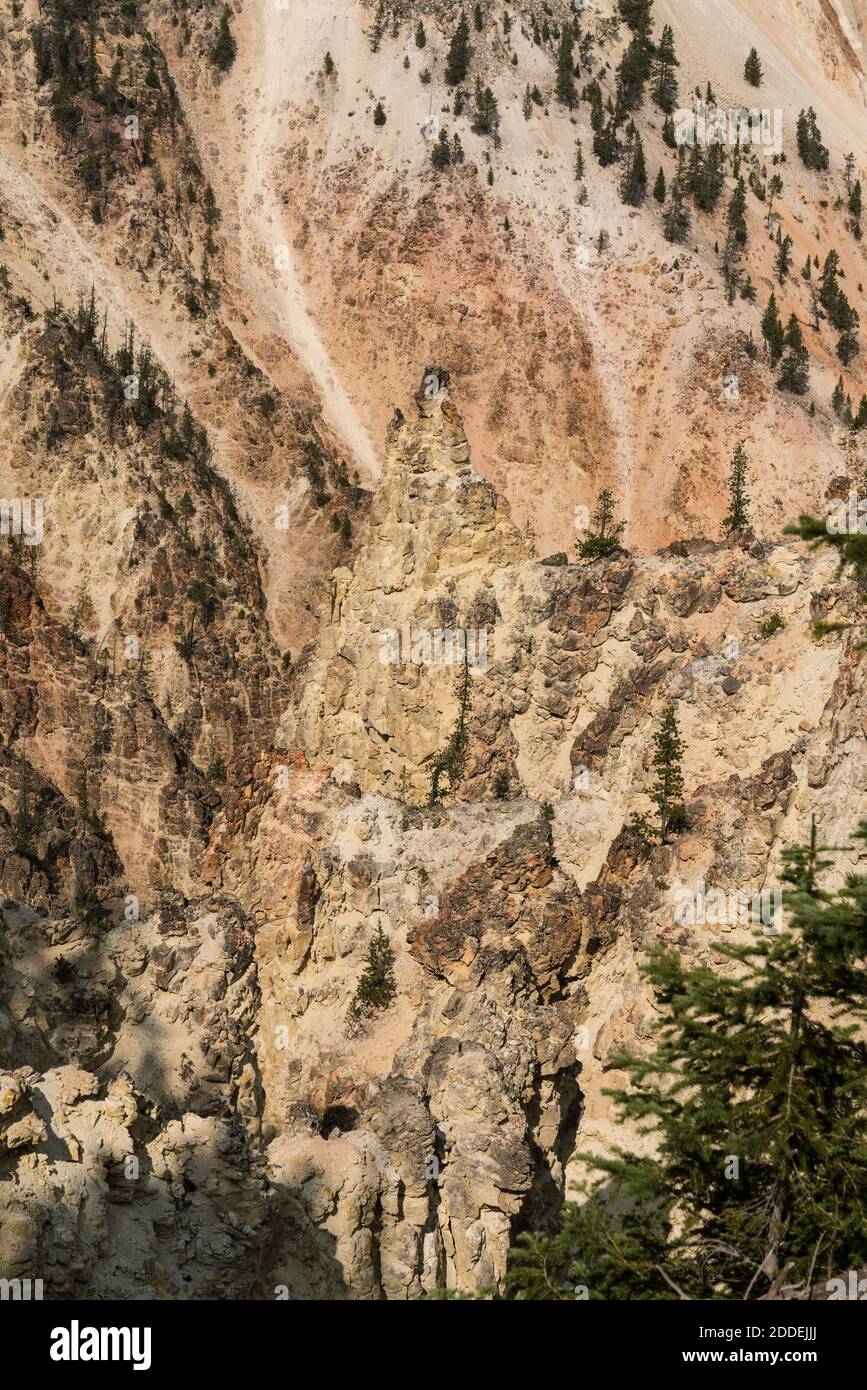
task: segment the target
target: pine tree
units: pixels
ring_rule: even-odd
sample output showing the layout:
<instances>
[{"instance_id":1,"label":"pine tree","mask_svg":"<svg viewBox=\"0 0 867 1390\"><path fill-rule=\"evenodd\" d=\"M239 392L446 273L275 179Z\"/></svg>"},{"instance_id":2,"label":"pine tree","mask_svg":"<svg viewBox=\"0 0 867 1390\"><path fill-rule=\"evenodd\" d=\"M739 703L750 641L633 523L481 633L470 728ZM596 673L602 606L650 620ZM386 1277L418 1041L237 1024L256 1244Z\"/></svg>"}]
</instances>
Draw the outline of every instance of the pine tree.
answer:
<instances>
[{"instance_id":1,"label":"pine tree","mask_svg":"<svg viewBox=\"0 0 867 1390\"><path fill-rule=\"evenodd\" d=\"M862 189L861 181L857 180L853 186L848 201L848 209L852 219L852 229L857 239L861 238L861 219L863 210Z\"/></svg>"},{"instance_id":2,"label":"pine tree","mask_svg":"<svg viewBox=\"0 0 867 1390\"><path fill-rule=\"evenodd\" d=\"M653 765L656 771L656 780L650 795L659 812L661 841L667 844L670 833L680 831L686 823L686 815L682 800L683 794L682 761L684 746L678 727L674 707L668 706L659 730L654 737L654 751Z\"/></svg>"},{"instance_id":3,"label":"pine tree","mask_svg":"<svg viewBox=\"0 0 867 1390\"><path fill-rule=\"evenodd\" d=\"M678 953L656 948L642 970L661 1013L650 1056L619 1056L611 1060L628 1073L628 1086L612 1093L618 1120L653 1136L653 1157L615 1149L612 1157L587 1160L598 1176L584 1203L566 1203L558 1232L522 1235L511 1259L508 1286L513 1298L574 1300L576 1283L584 1285L593 1300L677 1299L742 1301L779 1298L783 1285L805 1298L845 1271L863 1266L867 1249L867 977L862 966L867 949L867 877L852 873L834 894L820 887L829 862L813 828L809 844L784 851L784 928L742 943L716 946L723 968L685 969ZM855 838L867 843L867 826L861 825Z\"/></svg>"},{"instance_id":4,"label":"pine tree","mask_svg":"<svg viewBox=\"0 0 867 1390\"><path fill-rule=\"evenodd\" d=\"M484 17L481 5L482 4L476 3L474 7L474 22L476 31L480 33L483 32L484 26Z\"/></svg>"},{"instance_id":5,"label":"pine tree","mask_svg":"<svg viewBox=\"0 0 867 1390\"><path fill-rule=\"evenodd\" d=\"M397 984L394 970L395 954L381 923L374 933L367 950L364 969L358 983L350 1008L351 1013L355 1018L374 1010L385 1010L393 1001L397 992Z\"/></svg>"},{"instance_id":6,"label":"pine tree","mask_svg":"<svg viewBox=\"0 0 867 1390\"><path fill-rule=\"evenodd\" d=\"M450 166L452 157L447 131L443 126L439 133L438 139L431 150L431 158L434 168L440 171Z\"/></svg>"},{"instance_id":7,"label":"pine tree","mask_svg":"<svg viewBox=\"0 0 867 1390\"><path fill-rule=\"evenodd\" d=\"M665 113L670 115L676 107L678 96L678 82L675 74L679 64L675 51L673 31L670 25L665 25L659 43L655 51L652 68L652 97L655 104Z\"/></svg>"},{"instance_id":8,"label":"pine tree","mask_svg":"<svg viewBox=\"0 0 867 1390\"><path fill-rule=\"evenodd\" d=\"M490 87L483 88L477 76L475 94L475 112L471 127L472 131L477 134L490 135L495 134L499 118L497 101Z\"/></svg>"},{"instance_id":9,"label":"pine tree","mask_svg":"<svg viewBox=\"0 0 867 1390\"><path fill-rule=\"evenodd\" d=\"M671 149L677 149L676 132L672 114L666 115L663 125L662 134L663 142Z\"/></svg>"},{"instance_id":10,"label":"pine tree","mask_svg":"<svg viewBox=\"0 0 867 1390\"><path fill-rule=\"evenodd\" d=\"M725 184L725 148L719 144L712 144L707 149L705 157L700 161L699 170L694 182L693 192L696 204L702 211L711 212L715 209Z\"/></svg>"},{"instance_id":11,"label":"pine tree","mask_svg":"<svg viewBox=\"0 0 867 1390\"><path fill-rule=\"evenodd\" d=\"M374 110L373 119L374 126L380 127L385 125L387 119L385 110L381 101L378 101Z\"/></svg>"},{"instance_id":12,"label":"pine tree","mask_svg":"<svg viewBox=\"0 0 867 1390\"><path fill-rule=\"evenodd\" d=\"M747 82L757 88L762 85L763 77L763 71L761 62L756 49L752 47L745 63L744 75Z\"/></svg>"},{"instance_id":13,"label":"pine tree","mask_svg":"<svg viewBox=\"0 0 867 1390\"><path fill-rule=\"evenodd\" d=\"M777 383L779 388L800 395L805 394L808 388L809 355L805 346L799 322L796 315L792 313L786 330L785 341L788 350L782 361L780 376Z\"/></svg>"},{"instance_id":14,"label":"pine tree","mask_svg":"<svg viewBox=\"0 0 867 1390\"><path fill-rule=\"evenodd\" d=\"M454 87L464 80L469 69L470 53L470 36L469 25L465 14L461 12L460 18L450 44L446 67L445 78L447 85Z\"/></svg>"},{"instance_id":15,"label":"pine tree","mask_svg":"<svg viewBox=\"0 0 867 1390\"><path fill-rule=\"evenodd\" d=\"M673 243L683 243L688 233L691 221L691 216L684 199L680 175L679 172L673 180L670 188L668 205L663 216L663 232L666 239Z\"/></svg>"},{"instance_id":16,"label":"pine tree","mask_svg":"<svg viewBox=\"0 0 867 1390\"><path fill-rule=\"evenodd\" d=\"M386 24L387 17L385 0L378 0L377 9L368 35L372 52L378 52Z\"/></svg>"},{"instance_id":17,"label":"pine tree","mask_svg":"<svg viewBox=\"0 0 867 1390\"><path fill-rule=\"evenodd\" d=\"M625 51L617 70L617 109L624 114L638 108L642 103L645 85L650 69L650 50L648 41L646 36L639 32L634 35Z\"/></svg>"},{"instance_id":18,"label":"pine tree","mask_svg":"<svg viewBox=\"0 0 867 1390\"><path fill-rule=\"evenodd\" d=\"M419 19L415 32L415 43L418 49L424 49L426 45L427 39L426 31L423 22Z\"/></svg>"},{"instance_id":19,"label":"pine tree","mask_svg":"<svg viewBox=\"0 0 867 1390\"><path fill-rule=\"evenodd\" d=\"M585 167L582 143L580 139L576 143L575 176L577 181L583 181L585 174Z\"/></svg>"},{"instance_id":20,"label":"pine tree","mask_svg":"<svg viewBox=\"0 0 867 1390\"><path fill-rule=\"evenodd\" d=\"M441 782L445 776L449 779L449 791L453 793L464 777L468 745L467 720L472 704L472 690L470 680L468 662L465 658L457 678L455 692L458 703L458 714L456 724L444 748L438 751L431 763L429 805L436 805L442 794Z\"/></svg>"},{"instance_id":21,"label":"pine tree","mask_svg":"<svg viewBox=\"0 0 867 1390\"><path fill-rule=\"evenodd\" d=\"M783 285L791 267L791 248L793 244L791 236L787 235L780 239L775 263L775 267L780 285Z\"/></svg>"},{"instance_id":22,"label":"pine tree","mask_svg":"<svg viewBox=\"0 0 867 1390\"><path fill-rule=\"evenodd\" d=\"M616 506L614 496L610 489L604 489L598 494L596 506L591 521L592 529L588 530L586 537L578 543L579 558L592 560L608 557L621 548L621 541L626 528L626 521L615 521Z\"/></svg>"},{"instance_id":23,"label":"pine tree","mask_svg":"<svg viewBox=\"0 0 867 1390\"><path fill-rule=\"evenodd\" d=\"M594 152L601 166L607 167L617 162L620 156L622 148L617 135L618 127L616 117L612 114L594 136L593 146Z\"/></svg>"},{"instance_id":24,"label":"pine tree","mask_svg":"<svg viewBox=\"0 0 867 1390\"><path fill-rule=\"evenodd\" d=\"M219 25L217 38L211 55L213 63L221 71L228 71L232 66L235 60L237 51L237 45L230 27L230 13L228 6L224 6Z\"/></svg>"},{"instance_id":25,"label":"pine tree","mask_svg":"<svg viewBox=\"0 0 867 1390\"><path fill-rule=\"evenodd\" d=\"M576 105L577 97L574 69L575 64L573 47L574 43L574 35L570 26L564 25L561 35L557 58L557 72L555 92L557 101L571 109Z\"/></svg>"},{"instance_id":26,"label":"pine tree","mask_svg":"<svg viewBox=\"0 0 867 1390\"><path fill-rule=\"evenodd\" d=\"M770 361L772 366L776 366L780 359L785 345L785 335L779 313L775 295L773 291L761 323L761 330L766 342Z\"/></svg>"},{"instance_id":27,"label":"pine tree","mask_svg":"<svg viewBox=\"0 0 867 1390\"><path fill-rule=\"evenodd\" d=\"M766 226L770 228L774 204L776 197L782 194L784 185L781 176L774 174L769 181L768 190L768 210L766 220Z\"/></svg>"},{"instance_id":28,"label":"pine tree","mask_svg":"<svg viewBox=\"0 0 867 1390\"><path fill-rule=\"evenodd\" d=\"M653 190L654 199L661 205L665 203L666 195L666 182L663 168L660 166Z\"/></svg>"},{"instance_id":29,"label":"pine tree","mask_svg":"<svg viewBox=\"0 0 867 1390\"><path fill-rule=\"evenodd\" d=\"M634 30L650 28L653 0L618 0L618 6L621 17Z\"/></svg>"},{"instance_id":30,"label":"pine tree","mask_svg":"<svg viewBox=\"0 0 867 1390\"><path fill-rule=\"evenodd\" d=\"M729 510L723 521L723 526L726 536L730 536L747 531L749 527L749 500L746 489L748 464L748 458L742 441L737 446L730 465Z\"/></svg>"},{"instance_id":31,"label":"pine tree","mask_svg":"<svg viewBox=\"0 0 867 1390\"><path fill-rule=\"evenodd\" d=\"M731 231L738 246L745 246L748 236L746 217L746 185L743 178L739 178L734 188L727 212L727 224Z\"/></svg>"},{"instance_id":32,"label":"pine tree","mask_svg":"<svg viewBox=\"0 0 867 1390\"><path fill-rule=\"evenodd\" d=\"M533 104L530 86L527 84L522 102L522 112L525 120L528 121L532 118Z\"/></svg>"},{"instance_id":33,"label":"pine tree","mask_svg":"<svg viewBox=\"0 0 867 1390\"><path fill-rule=\"evenodd\" d=\"M832 319L832 322L840 292L838 282L840 271L839 255L833 247L827 255L819 277L820 287L819 300Z\"/></svg>"},{"instance_id":34,"label":"pine tree","mask_svg":"<svg viewBox=\"0 0 867 1390\"><path fill-rule=\"evenodd\" d=\"M847 366L858 355L859 349L858 333L859 316L842 292L837 295L833 319L834 325L841 333L836 349L838 358Z\"/></svg>"},{"instance_id":35,"label":"pine tree","mask_svg":"<svg viewBox=\"0 0 867 1390\"><path fill-rule=\"evenodd\" d=\"M821 134L814 109L810 107L807 112L801 111L797 124L797 142L799 154L806 167L820 171L827 170L829 166L829 152L822 142Z\"/></svg>"},{"instance_id":36,"label":"pine tree","mask_svg":"<svg viewBox=\"0 0 867 1390\"><path fill-rule=\"evenodd\" d=\"M639 206L645 201L647 186L647 176L644 152L640 136L634 128L627 151L627 160L620 186L621 198L626 205Z\"/></svg>"},{"instance_id":37,"label":"pine tree","mask_svg":"<svg viewBox=\"0 0 867 1390\"><path fill-rule=\"evenodd\" d=\"M838 380L837 384L833 393L831 402L834 413L838 418L842 418L844 411L846 398L842 374Z\"/></svg>"}]
</instances>

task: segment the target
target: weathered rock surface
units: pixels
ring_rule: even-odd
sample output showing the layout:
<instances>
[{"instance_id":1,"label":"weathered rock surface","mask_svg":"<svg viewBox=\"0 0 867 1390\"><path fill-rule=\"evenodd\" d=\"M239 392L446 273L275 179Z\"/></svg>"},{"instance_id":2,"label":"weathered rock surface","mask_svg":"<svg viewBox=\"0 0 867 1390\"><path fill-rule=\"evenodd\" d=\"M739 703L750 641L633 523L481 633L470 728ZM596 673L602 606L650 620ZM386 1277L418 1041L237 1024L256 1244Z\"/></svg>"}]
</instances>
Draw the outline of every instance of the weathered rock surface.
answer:
<instances>
[{"instance_id":1,"label":"weathered rock surface","mask_svg":"<svg viewBox=\"0 0 867 1390\"><path fill-rule=\"evenodd\" d=\"M127 872L112 849L112 806L97 832L45 778L28 782L43 822L24 855L14 845L23 764L4 754L2 991L2 1258L8 1273L47 1279L51 1296L140 1292L158 1297L418 1298L436 1288L496 1288L517 1231L546 1220L581 1170L574 1157L619 1139L603 1088L617 1083L616 1052L647 1046L655 1008L637 968L651 942L673 943L698 962L723 934L749 931L740 921L689 925L674 919L675 894L703 883L729 892L775 886L783 846L802 836L811 812L838 843L863 811L865 698L855 635L812 636L815 594L841 618L858 600L828 561L793 547L691 546L687 555L623 556L587 566L542 564L528 553L501 500L474 476L460 419L445 387L390 430L387 466L354 567L341 571L274 741L214 809L205 852L189 861L197 893L157 892L130 918ZM674 702L684 735L688 829L669 845L651 844L629 819L650 812L652 737L667 704ZM458 663L425 664L423 634L437 628L485 630L488 656L470 674L465 756L431 805L431 771L462 717ZM382 924L394 949L398 997L385 1011L355 1019L349 1009L374 927ZM415 662L383 664L381 633L408 625L418 641ZM60 661L52 674L59 703L76 667ZM786 626L766 640L758 624L774 611Z\"/></svg>"}]
</instances>

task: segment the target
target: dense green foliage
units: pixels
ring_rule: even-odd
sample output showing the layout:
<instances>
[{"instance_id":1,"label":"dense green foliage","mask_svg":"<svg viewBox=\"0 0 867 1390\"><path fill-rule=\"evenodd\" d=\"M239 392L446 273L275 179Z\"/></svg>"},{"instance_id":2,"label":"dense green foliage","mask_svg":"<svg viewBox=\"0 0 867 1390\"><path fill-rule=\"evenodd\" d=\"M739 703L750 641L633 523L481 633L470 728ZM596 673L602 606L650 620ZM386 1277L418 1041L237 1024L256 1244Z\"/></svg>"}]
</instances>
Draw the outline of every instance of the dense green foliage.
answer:
<instances>
[{"instance_id":1,"label":"dense green foliage","mask_svg":"<svg viewBox=\"0 0 867 1390\"><path fill-rule=\"evenodd\" d=\"M867 1262L867 1044L862 1040L867 1017L867 877L850 873L837 893L824 892L819 883L828 863L813 832L809 847L797 846L784 854L786 928L715 948L726 964L725 974L705 966L686 971L677 952L654 950L644 971L662 1015L653 1052L647 1057L621 1056L614 1061L628 1076L626 1087L610 1091L620 1118L654 1140L656 1157L643 1157L617 1148L611 1158L588 1160L596 1178L582 1188L583 1203L566 1203L556 1232L524 1234L512 1254L508 1284L510 1296L522 1299L757 1299L786 1287L806 1288ZM867 824L856 837L867 844Z\"/></svg>"}]
</instances>

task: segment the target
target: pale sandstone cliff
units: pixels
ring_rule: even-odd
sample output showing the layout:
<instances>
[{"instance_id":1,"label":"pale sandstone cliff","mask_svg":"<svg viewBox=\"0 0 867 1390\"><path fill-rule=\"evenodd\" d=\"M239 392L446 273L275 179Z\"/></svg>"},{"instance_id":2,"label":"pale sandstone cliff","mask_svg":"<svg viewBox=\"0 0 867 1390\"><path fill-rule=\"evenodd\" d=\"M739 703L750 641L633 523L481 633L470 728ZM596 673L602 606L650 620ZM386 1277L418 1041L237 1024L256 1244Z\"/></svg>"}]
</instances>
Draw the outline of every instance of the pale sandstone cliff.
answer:
<instances>
[{"instance_id":1,"label":"pale sandstone cliff","mask_svg":"<svg viewBox=\"0 0 867 1390\"><path fill-rule=\"evenodd\" d=\"M707 958L716 931L675 925L671 896L677 881L747 889L776 884L780 851L815 812L828 836L842 839L863 808L865 711L858 646L852 635L810 636L813 616L844 616L855 599L825 559L788 547L693 545L688 556L624 557L588 566L547 564L529 557L500 499L474 473L459 416L445 389L393 425L369 534L352 569L337 573L318 641L271 751L223 802L200 873L211 885L197 902L163 897L136 922L64 913L61 876L40 911L6 904L3 945L4 1267L39 1269L55 1293L138 1291L158 1296L416 1297L441 1285L469 1289L498 1283L516 1230L545 1218L576 1174L572 1157L615 1137L602 1087L615 1079L608 1060L621 1044L642 1047L654 1008L636 968L649 942L674 941L693 959ZM430 764L456 719L455 668L383 666L377 633L404 620L434 626L446 598L453 626L481 610L489 627L489 664L473 674L466 778L436 806L427 805ZM666 701L675 700L685 735L689 830L670 846L647 847L625 824L631 811L648 809L650 739ZM397 953L398 1000L382 1014L356 1025L347 1014L373 925L382 922ZM119 879L109 848L91 851L87 872L98 889ZM4 852L4 887L27 882L12 845ZM787 626L765 641L756 622L776 610ZM553 822L540 817L541 800L553 802Z\"/></svg>"},{"instance_id":2,"label":"pale sandstone cliff","mask_svg":"<svg viewBox=\"0 0 867 1390\"><path fill-rule=\"evenodd\" d=\"M296 0L233 10L240 53L231 74L217 75L209 56L219 5L149 3L134 19L107 3L95 45L100 101L85 92L75 129L56 129L28 33L53 10L26 0L0 24L0 406L0 491L46 498L46 533L37 553L8 542L0 566L0 1276L45 1279L47 1297L391 1298L498 1285L516 1232L547 1220L582 1169L575 1157L616 1139L608 1097L618 1048L645 1046L656 1009L637 971L647 945L662 940L706 960L719 930L675 923L678 885L752 890L777 884L782 847L806 836L811 815L837 844L864 812L866 713L858 632L811 634L812 620L849 621L858 597L827 558L778 541L783 525L862 475L865 437L845 431L828 408L839 367L826 321L814 330L802 261L838 245L851 298L863 312L864 252L839 205L843 154L863 147L863 23L853 1L657 0L656 22L675 26L684 97L711 78L724 105L744 100L743 58L755 41L767 68L762 103L786 110L786 188L776 211L795 243L793 275L779 288L762 204L750 194L748 262L759 304L725 303L717 252L726 198L680 249L663 242L656 208L627 209L591 154L587 102L571 114L553 102L553 47L533 44L527 27L542 5L521 0L508 46L492 27L474 39L473 71L495 86L503 116L497 149L455 117L440 74L458 3L401 0L375 55L365 35L372 6ZM456 665L382 664L383 632L484 631L486 662L470 672L465 765L429 806L432 772L462 717ZM121 404L118 377L63 312L92 289L114 351L129 320L174 385L150 414ZM670 846L647 846L628 821L650 808L652 737L670 701L684 730L688 830ZM812 356L810 395L787 397L749 343L770 290L800 317ZM630 552L590 566L561 562L575 557L575 509L608 483L619 491ZM397 1001L360 1025L348 1010L377 923L396 949ZM746 438L756 542L717 544L729 454ZM792 147L796 110L813 102L833 157L829 175L803 170ZM421 127L434 111L465 140L466 164L436 175ZM442 362L452 385L428 400L405 392L425 361ZM665 161L657 109L638 112L651 174ZM151 163L122 143L122 110L140 113ZM86 194L80 162L97 151L103 183ZM627 40L623 25L593 61L616 64ZM863 351L844 376L856 404L865 384ZM587 203L574 176L575 138L585 144ZM538 82L547 105L521 113L525 84ZM602 0L585 17L601 33L614 5ZM423 54L410 38L419 14L429 29ZM776 612L785 626L767 639L758 625ZM188 445L172 436L192 404Z\"/></svg>"}]
</instances>

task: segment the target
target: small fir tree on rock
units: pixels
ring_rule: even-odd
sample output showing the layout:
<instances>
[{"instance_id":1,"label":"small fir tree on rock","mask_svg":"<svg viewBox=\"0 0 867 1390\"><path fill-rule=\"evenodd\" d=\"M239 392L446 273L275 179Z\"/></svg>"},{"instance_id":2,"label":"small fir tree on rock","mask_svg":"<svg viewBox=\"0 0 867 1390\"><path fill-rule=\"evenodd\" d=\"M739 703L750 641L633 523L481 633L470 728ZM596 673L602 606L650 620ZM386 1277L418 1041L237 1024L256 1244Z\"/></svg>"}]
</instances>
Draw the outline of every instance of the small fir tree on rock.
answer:
<instances>
[{"instance_id":1,"label":"small fir tree on rock","mask_svg":"<svg viewBox=\"0 0 867 1390\"><path fill-rule=\"evenodd\" d=\"M212 51L212 61L219 70L225 72L231 68L235 60L237 52L237 45L230 26L230 12L228 6L224 6L219 25L217 38Z\"/></svg>"},{"instance_id":2,"label":"small fir tree on rock","mask_svg":"<svg viewBox=\"0 0 867 1390\"><path fill-rule=\"evenodd\" d=\"M682 762L684 746L679 730L673 705L668 706L659 730L654 737L655 750L653 760L656 776L651 798L657 806L659 814L660 833L663 844L667 843L670 835L684 828L686 821L686 814L683 802L683 785Z\"/></svg>"},{"instance_id":3,"label":"small fir tree on rock","mask_svg":"<svg viewBox=\"0 0 867 1390\"><path fill-rule=\"evenodd\" d=\"M368 946L364 968L350 1006L350 1014L356 1019L367 1013L384 1010L393 1002L397 992L397 984L394 971L395 953L381 924L379 924Z\"/></svg>"},{"instance_id":4,"label":"small fir tree on rock","mask_svg":"<svg viewBox=\"0 0 867 1390\"><path fill-rule=\"evenodd\" d=\"M744 75L747 82L757 88L762 85L763 77L763 71L761 61L757 51L754 46L750 51L745 63Z\"/></svg>"},{"instance_id":5,"label":"small fir tree on rock","mask_svg":"<svg viewBox=\"0 0 867 1390\"><path fill-rule=\"evenodd\" d=\"M610 556L622 548L621 541L626 528L626 521L615 521L616 506L614 496L610 489L604 489L598 494L597 503L592 518L592 527L583 540L578 543L578 552L581 559L593 560Z\"/></svg>"},{"instance_id":6,"label":"small fir tree on rock","mask_svg":"<svg viewBox=\"0 0 867 1390\"><path fill-rule=\"evenodd\" d=\"M723 522L723 527L727 537L746 532L749 527L749 500L746 489L748 465L748 458L742 441L737 446L731 462L730 471L729 510Z\"/></svg>"}]
</instances>

